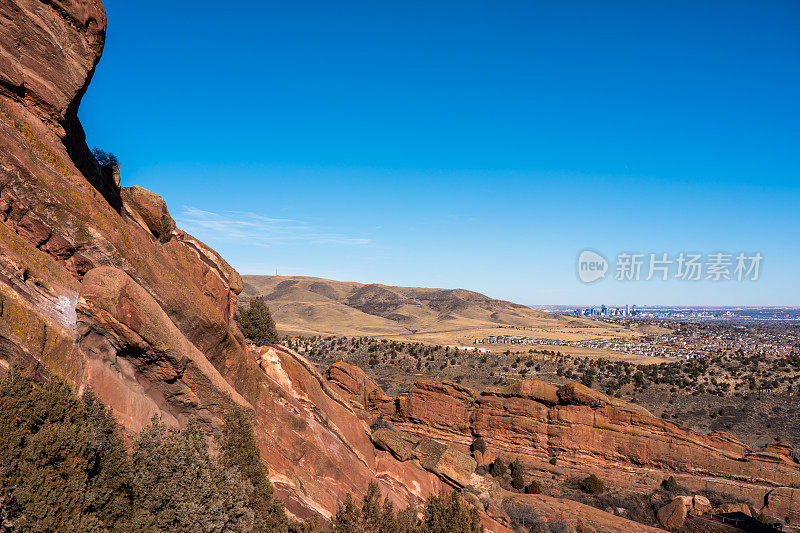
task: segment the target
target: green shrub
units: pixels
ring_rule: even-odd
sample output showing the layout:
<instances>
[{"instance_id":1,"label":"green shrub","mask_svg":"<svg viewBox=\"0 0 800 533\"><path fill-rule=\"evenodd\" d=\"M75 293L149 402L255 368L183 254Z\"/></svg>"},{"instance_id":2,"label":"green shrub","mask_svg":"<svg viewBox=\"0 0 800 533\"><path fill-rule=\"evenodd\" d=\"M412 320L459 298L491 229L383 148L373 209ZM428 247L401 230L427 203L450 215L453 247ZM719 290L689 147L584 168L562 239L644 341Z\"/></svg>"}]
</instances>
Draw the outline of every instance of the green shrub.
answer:
<instances>
[{"instance_id":1,"label":"green shrub","mask_svg":"<svg viewBox=\"0 0 800 533\"><path fill-rule=\"evenodd\" d=\"M511 474L512 478L523 477L525 473L523 464L517 457L514 461L509 464Z\"/></svg>"},{"instance_id":2,"label":"green shrub","mask_svg":"<svg viewBox=\"0 0 800 533\"><path fill-rule=\"evenodd\" d=\"M255 440L249 412L243 406L235 405L225 412L224 423L219 440L219 462L224 469L237 469L242 478L252 486L247 504L254 514L252 533L263 533L286 530L288 522L282 501L274 497L273 488L268 477L268 469L262 460Z\"/></svg>"},{"instance_id":3,"label":"green shrub","mask_svg":"<svg viewBox=\"0 0 800 533\"><path fill-rule=\"evenodd\" d=\"M336 513L330 522L333 533L478 533L483 531L479 512L472 506L466 503L456 491L448 495L432 496L427 499L422 511L422 520L418 518L417 510L411 506L395 512L392 502L387 499L381 500L380 493L377 483L372 481L362 499L360 508L349 492L345 497L344 501L339 503Z\"/></svg>"},{"instance_id":4,"label":"green shrub","mask_svg":"<svg viewBox=\"0 0 800 533\"><path fill-rule=\"evenodd\" d=\"M476 452L483 454L485 453L487 448L485 441L482 437L478 437L471 443L471 451Z\"/></svg>"},{"instance_id":5,"label":"green shrub","mask_svg":"<svg viewBox=\"0 0 800 533\"><path fill-rule=\"evenodd\" d=\"M557 461L555 457L554 457L549 460L549 464L554 465L554 467L557 463Z\"/></svg>"},{"instance_id":6,"label":"green shrub","mask_svg":"<svg viewBox=\"0 0 800 533\"><path fill-rule=\"evenodd\" d=\"M92 153L97 161L101 166L105 166L111 164L115 165L119 165L118 159L113 153L104 151L98 147L94 147L92 150Z\"/></svg>"},{"instance_id":7,"label":"green shrub","mask_svg":"<svg viewBox=\"0 0 800 533\"><path fill-rule=\"evenodd\" d=\"M542 490L540 485L537 480L533 480L532 482L525 487L525 493L528 494L541 494Z\"/></svg>"},{"instance_id":8,"label":"green shrub","mask_svg":"<svg viewBox=\"0 0 800 533\"><path fill-rule=\"evenodd\" d=\"M136 438L130 454L126 451L114 416L89 389L78 398L64 382L54 379L42 386L24 372L12 368L0 381L0 516L12 531L195 531L200 523L204 532L217 533L232 531L311 533L318 530L317 522L289 523L280 500L273 497L273 490L256 446L248 412L238 406L229 411L217 443L220 450L217 457L210 456L208 440L196 422L191 421L183 431L170 429L156 418Z\"/></svg>"},{"instance_id":9,"label":"green shrub","mask_svg":"<svg viewBox=\"0 0 800 533\"><path fill-rule=\"evenodd\" d=\"M584 492L591 494L597 494L602 493L605 489L604 484L595 474L591 474L591 475L582 480L579 484L579 488Z\"/></svg>"},{"instance_id":10,"label":"green shrub","mask_svg":"<svg viewBox=\"0 0 800 533\"><path fill-rule=\"evenodd\" d=\"M492 476L497 477L502 477L507 473L507 469L506 465L504 461L498 457L493 462L490 467L490 472Z\"/></svg>"},{"instance_id":11,"label":"green shrub","mask_svg":"<svg viewBox=\"0 0 800 533\"><path fill-rule=\"evenodd\" d=\"M78 531L107 528L125 529L130 515L130 466L113 419L90 391L84 399L76 397L66 383L54 378L43 387L24 371L12 369L0 381L0 500L4 501L5 520L11 523L13 531Z\"/></svg>"},{"instance_id":12,"label":"green shrub","mask_svg":"<svg viewBox=\"0 0 800 533\"><path fill-rule=\"evenodd\" d=\"M520 475L512 478L512 479L511 485L514 489L521 490L525 487L525 483L523 477Z\"/></svg>"},{"instance_id":13,"label":"green shrub","mask_svg":"<svg viewBox=\"0 0 800 533\"><path fill-rule=\"evenodd\" d=\"M482 533L483 529L479 513L476 508L465 502L457 492L453 491L448 496L432 496L427 499L423 511L423 518L420 533Z\"/></svg>"},{"instance_id":14,"label":"green shrub","mask_svg":"<svg viewBox=\"0 0 800 533\"><path fill-rule=\"evenodd\" d=\"M665 490L673 493L677 491L679 487L677 482L674 476L670 476L661 482L661 487Z\"/></svg>"}]
</instances>

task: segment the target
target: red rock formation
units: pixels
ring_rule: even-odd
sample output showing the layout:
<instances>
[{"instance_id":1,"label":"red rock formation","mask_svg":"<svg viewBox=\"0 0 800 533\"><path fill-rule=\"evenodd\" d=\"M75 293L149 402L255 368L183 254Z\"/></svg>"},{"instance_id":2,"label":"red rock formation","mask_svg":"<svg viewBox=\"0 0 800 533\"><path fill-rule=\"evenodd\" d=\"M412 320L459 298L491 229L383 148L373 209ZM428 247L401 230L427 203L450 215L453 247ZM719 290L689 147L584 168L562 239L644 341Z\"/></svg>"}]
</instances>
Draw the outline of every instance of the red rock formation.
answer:
<instances>
[{"instance_id":1,"label":"red rock formation","mask_svg":"<svg viewBox=\"0 0 800 533\"><path fill-rule=\"evenodd\" d=\"M747 496L759 509L777 516L800 519L800 489L791 487L800 477L800 466L792 461L790 449L784 445L768 445L756 453L730 435L720 432L702 435L678 424L655 417L641 407L612 398L579 384L569 384L559 388L532 380L501 389L489 388L479 394L453 384L421 381L398 397L396 410L391 419L396 427L418 437L431 437L464 450L476 436L484 437L490 453L510 460L519 456L531 468L578 478L594 472L618 487L648 492L669 475L674 475L680 483L694 489L707 488L738 497ZM558 469L547 462L551 456L558 457Z\"/></svg>"},{"instance_id":2,"label":"red rock formation","mask_svg":"<svg viewBox=\"0 0 800 533\"><path fill-rule=\"evenodd\" d=\"M533 381L477 393L454 384L424 381L394 400L356 368L335 364L324 378L302 357L282 347L249 348L232 319L243 283L238 273L208 246L176 228L161 197L138 187L120 189L112 169L102 169L87 150L76 111L102 51L105 33L105 13L99 0L3 0L0 4L3 31L0 35L0 373L13 364L25 365L43 376L58 375L80 388L91 385L132 433L143 427L154 413L176 426L195 416L209 429L219 424L222 411L233 401L253 408L257 438L278 493L295 515L330 514L345 491L362 492L371 479L378 479L386 494L400 506L449 488L467 485L491 496L484 504L483 519L490 531L508 531L498 504L505 498L528 498L542 509L573 508L591 518L595 530L647 530L609 514L577 504L539 497L505 494L471 472L475 463L465 452L474 435L483 435L495 455L519 456L540 469L550 454L557 454L567 473L603 468L604 477L635 487L656 484L669 470L683 483L724 483L763 499L768 510L797 512L798 491L788 486L798 478L798 468L778 446L755 453L726 434L704 436L653 417L645 411L578 386L562 388ZM379 414L392 416L398 427L415 435L404 454L390 434L370 438L368 423Z\"/></svg>"},{"instance_id":3,"label":"red rock formation","mask_svg":"<svg viewBox=\"0 0 800 533\"><path fill-rule=\"evenodd\" d=\"M338 394L302 357L283 349L250 350L232 319L242 284L239 274L209 247L176 227L162 198L139 187L119 188L113 172L101 168L87 150L76 110L102 51L105 33L105 13L100 0L3 0L0 5L3 30L0 34L0 373L14 364L24 365L44 376L63 376L79 389L90 385L115 412L128 432L136 432L156 413L172 425L183 425L189 417L198 418L209 430L220 423L220 414L232 401L251 407L255 412L257 437L279 494L287 500L289 509L300 517L315 513L328 517L346 491L361 493L375 477L398 506L416 502L445 488L440 478L411 462L399 462L388 452L375 449L350 402Z\"/></svg>"}]
</instances>

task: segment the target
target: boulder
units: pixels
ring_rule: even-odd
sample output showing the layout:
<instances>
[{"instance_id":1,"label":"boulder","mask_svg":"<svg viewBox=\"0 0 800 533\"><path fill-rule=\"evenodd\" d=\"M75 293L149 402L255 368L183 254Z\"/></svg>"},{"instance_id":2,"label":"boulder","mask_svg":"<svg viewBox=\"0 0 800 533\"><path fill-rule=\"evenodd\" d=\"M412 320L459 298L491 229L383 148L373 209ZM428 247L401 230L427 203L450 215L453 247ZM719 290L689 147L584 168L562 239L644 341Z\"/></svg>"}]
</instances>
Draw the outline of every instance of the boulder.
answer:
<instances>
[{"instance_id":1,"label":"boulder","mask_svg":"<svg viewBox=\"0 0 800 533\"><path fill-rule=\"evenodd\" d=\"M130 187L122 187L121 192L123 204L128 212L142 227L150 232L156 240L162 243L168 242L176 228L175 222L170 215L165 202L160 196L138 185Z\"/></svg>"},{"instance_id":2,"label":"boulder","mask_svg":"<svg viewBox=\"0 0 800 533\"><path fill-rule=\"evenodd\" d=\"M634 414L650 418L653 415L643 407L616 399L578 383L569 383L557 389L557 394L560 401L567 405L582 405L589 406L596 409L607 407L613 407Z\"/></svg>"},{"instance_id":3,"label":"boulder","mask_svg":"<svg viewBox=\"0 0 800 533\"><path fill-rule=\"evenodd\" d=\"M673 501L659 509L657 513L657 517L660 524L669 530L676 529L682 527L687 515L687 511L684 500L681 498L675 498Z\"/></svg>"},{"instance_id":4,"label":"boulder","mask_svg":"<svg viewBox=\"0 0 800 533\"><path fill-rule=\"evenodd\" d=\"M709 499L703 496L699 495L693 495L693 507L695 511L699 514L705 514L713 508Z\"/></svg>"},{"instance_id":5,"label":"boulder","mask_svg":"<svg viewBox=\"0 0 800 533\"><path fill-rule=\"evenodd\" d=\"M530 399L551 406L557 404L559 400L557 392L559 388L552 384L533 379L530 379L510 384L504 387L490 387L483 390L480 395L494 395L502 397L517 397Z\"/></svg>"},{"instance_id":6,"label":"boulder","mask_svg":"<svg viewBox=\"0 0 800 533\"><path fill-rule=\"evenodd\" d=\"M376 409L387 403L392 403L394 398L386 393L360 368L344 362L335 362L325 373L326 377L331 384L338 392L351 401L354 405L363 409Z\"/></svg>"},{"instance_id":7,"label":"boulder","mask_svg":"<svg viewBox=\"0 0 800 533\"><path fill-rule=\"evenodd\" d=\"M682 501L687 510L687 511L693 508L694 504L694 501L692 496L683 495L679 495L674 498L674 500L678 500L678 499Z\"/></svg>"},{"instance_id":8,"label":"boulder","mask_svg":"<svg viewBox=\"0 0 800 533\"><path fill-rule=\"evenodd\" d=\"M729 513L740 512L749 516L753 515L751 514L750 506L744 503L727 503L713 508L710 512L713 514L724 514Z\"/></svg>"},{"instance_id":9,"label":"boulder","mask_svg":"<svg viewBox=\"0 0 800 533\"><path fill-rule=\"evenodd\" d=\"M412 455L419 460L422 467L444 478L460 487L468 485L477 465L476 461L471 457L447 445L428 438L422 438L413 449Z\"/></svg>"},{"instance_id":10,"label":"boulder","mask_svg":"<svg viewBox=\"0 0 800 533\"><path fill-rule=\"evenodd\" d=\"M401 461L406 461L412 458L414 448L410 442L402 437L398 432L388 428L380 428L371 433L371 438L375 445L380 449L388 451Z\"/></svg>"}]
</instances>

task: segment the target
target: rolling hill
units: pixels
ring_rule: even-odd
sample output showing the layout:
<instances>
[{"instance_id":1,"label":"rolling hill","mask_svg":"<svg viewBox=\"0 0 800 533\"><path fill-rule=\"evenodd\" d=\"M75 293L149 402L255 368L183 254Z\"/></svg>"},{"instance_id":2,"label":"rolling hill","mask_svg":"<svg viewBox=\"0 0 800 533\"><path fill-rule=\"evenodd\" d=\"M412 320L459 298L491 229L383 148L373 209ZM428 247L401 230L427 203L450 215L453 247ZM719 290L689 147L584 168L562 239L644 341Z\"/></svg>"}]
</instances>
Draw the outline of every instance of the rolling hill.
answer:
<instances>
[{"instance_id":1,"label":"rolling hill","mask_svg":"<svg viewBox=\"0 0 800 533\"><path fill-rule=\"evenodd\" d=\"M461 289L404 287L336 281L315 277L293 276L243 275L244 289L240 296L240 304L246 304L250 298L261 296L267 301L281 333L295 335L329 335L368 336L447 344L472 344L475 339L491 335L521 335L566 340L574 340L613 336L630 336L635 334L621 327L589 320L558 315L532 309L521 304L495 299L479 293Z\"/></svg>"}]
</instances>

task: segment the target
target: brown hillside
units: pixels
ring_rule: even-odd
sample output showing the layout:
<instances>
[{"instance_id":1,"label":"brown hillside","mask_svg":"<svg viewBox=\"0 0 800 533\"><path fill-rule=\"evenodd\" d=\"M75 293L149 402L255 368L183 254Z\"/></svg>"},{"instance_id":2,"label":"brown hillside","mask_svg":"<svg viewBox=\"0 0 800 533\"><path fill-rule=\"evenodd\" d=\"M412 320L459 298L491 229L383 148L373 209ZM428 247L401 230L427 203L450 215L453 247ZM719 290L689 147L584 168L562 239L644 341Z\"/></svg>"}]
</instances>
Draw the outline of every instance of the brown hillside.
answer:
<instances>
[{"instance_id":1,"label":"brown hillside","mask_svg":"<svg viewBox=\"0 0 800 533\"><path fill-rule=\"evenodd\" d=\"M532 309L520 304L491 298L479 293L461 289L403 287L336 281L313 277L293 276L245 275L240 302L247 303L251 297L262 296L268 302L281 333L296 335L336 335L386 337L435 343L467 345L487 335L520 335L570 340L615 336L632 336L631 332L619 327L588 320L566 317Z\"/></svg>"}]
</instances>

